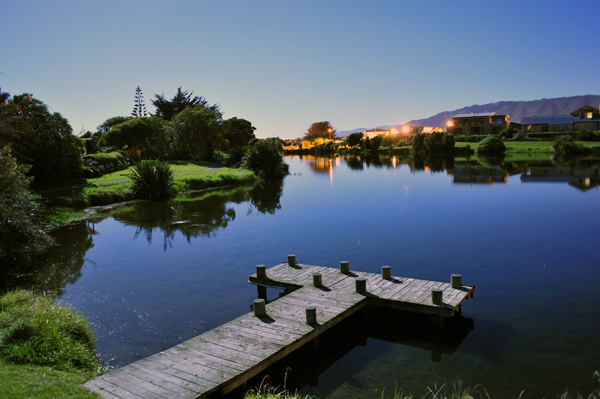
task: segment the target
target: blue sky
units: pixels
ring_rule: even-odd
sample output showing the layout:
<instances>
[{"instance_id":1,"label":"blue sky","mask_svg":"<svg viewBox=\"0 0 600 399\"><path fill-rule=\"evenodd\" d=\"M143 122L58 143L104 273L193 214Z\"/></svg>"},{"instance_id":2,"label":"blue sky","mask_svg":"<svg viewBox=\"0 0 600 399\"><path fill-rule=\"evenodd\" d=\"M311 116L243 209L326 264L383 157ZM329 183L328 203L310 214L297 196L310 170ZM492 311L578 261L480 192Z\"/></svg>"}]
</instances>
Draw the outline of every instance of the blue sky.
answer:
<instances>
[{"instance_id":1,"label":"blue sky","mask_svg":"<svg viewBox=\"0 0 600 399\"><path fill-rule=\"evenodd\" d=\"M92 131L109 117L131 114L136 86L141 86L148 110L155 112L150 100L158 93L171 98L179 86L220 105L225 118L238 117L252 121L258 137L301 138L311 123L328 120L339 131L402 123L470 105L509 100L526 100L600 93L600 0L506 0L296 1L142 1L138 0L68 1L1 1L2 37L0 41L0 88L12 94L31 93L68 119L76 134L83 129Z\"/></svg>"}]
</instances>

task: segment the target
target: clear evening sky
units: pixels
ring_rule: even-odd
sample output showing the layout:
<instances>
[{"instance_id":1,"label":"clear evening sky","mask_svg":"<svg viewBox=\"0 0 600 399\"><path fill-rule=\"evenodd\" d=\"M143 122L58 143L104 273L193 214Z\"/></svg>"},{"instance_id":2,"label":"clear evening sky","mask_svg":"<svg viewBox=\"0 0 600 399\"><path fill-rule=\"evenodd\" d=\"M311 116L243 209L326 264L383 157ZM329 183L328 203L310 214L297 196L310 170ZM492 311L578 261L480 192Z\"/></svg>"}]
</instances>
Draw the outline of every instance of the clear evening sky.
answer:
<instances>
[{"instance_id":1,"label":"clear evening sky","mask_svg":"<svg viewBox=\"0 0 600 399\"><path fill-rule=\"evenodd\" d=\"M600 93L600 0L518 0L284 1L147 1L134 0L81 1L0 1L1 34L0 45L0 88L12 94L31 93L68 119L76 134L83 129L92 131L109 117L131 114L136 86L141 86L148 111L155 112L150 100L158 93L171 98L179 86L220 105L224 118L237 117L252 121L258 137L300 138L312 122L329 121L338 131L398 124L470 105L509 100L526 100Z\"/></svg>"}]
</instances>

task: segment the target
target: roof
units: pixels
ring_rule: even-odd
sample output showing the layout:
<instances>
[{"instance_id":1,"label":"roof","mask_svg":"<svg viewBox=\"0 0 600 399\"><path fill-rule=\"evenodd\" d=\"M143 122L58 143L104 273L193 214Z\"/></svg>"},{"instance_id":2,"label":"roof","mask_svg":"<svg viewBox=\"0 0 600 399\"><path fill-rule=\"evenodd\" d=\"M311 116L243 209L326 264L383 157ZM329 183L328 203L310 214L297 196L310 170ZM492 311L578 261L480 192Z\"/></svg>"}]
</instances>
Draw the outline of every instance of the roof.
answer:
<instances>
[{"instance_id":1,"label":"roof","mask_svg":"<svg viewBox=\"0 0 600 399\"><path fill-rule=\"evenodd\" d=\"M453 116L453 118L475 117L479 117L492 116L496 114L497 113L494 112L490 113L476 113L458 114Z\"/></svg>"},{"instance_id":2,"label":"roof","mask_svg":"<svg viewBox=\"0 0 600 399\"><path fill-rule=\"evenodd\" d=\"M572 112L571 115L576 116L578 116L580 111L586 112L593 111L591 112L598 113L599 111L599 109L588 105L585 106Z\"/></svg>"},{"instance_id":3,"label":"roof","mask_svg":"<svg viewBox=\"0 0 600 399\"><path fill-rule=\"evenodd\" d=\"M552 125L571 124L574 122L579 121L579 118L568 115L558 115L556 116L541 116L523 117L521 120L521 124L526 125L545 124Z\"/></svg>"}]
</instances>

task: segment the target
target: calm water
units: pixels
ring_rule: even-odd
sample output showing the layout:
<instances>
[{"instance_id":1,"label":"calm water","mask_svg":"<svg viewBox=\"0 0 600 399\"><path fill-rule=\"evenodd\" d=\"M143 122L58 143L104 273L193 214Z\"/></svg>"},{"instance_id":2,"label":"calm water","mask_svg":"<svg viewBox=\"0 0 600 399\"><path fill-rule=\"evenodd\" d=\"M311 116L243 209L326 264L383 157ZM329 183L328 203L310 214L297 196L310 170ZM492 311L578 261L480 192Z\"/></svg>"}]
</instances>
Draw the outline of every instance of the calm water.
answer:
<instances>
[{"instance_id":1,"label":"calm water","mask_svg":"<svg viewBox=\"0 0 600 399\"><path fill-rule=\"evenodd\" d=\"M117 367L160 351L246 313L257 292L246 280L258 264L275 265L295 253L299 262L335 267L344 259L356 270L379 273L381 265L391 265L394 275L448 281L452 273L462 274L464 283L477 285L475 298L464 304L463 315L474 320L474 327L453 355L444 355L441 362L432 362L430 351L368 336L365 346L356 346L321 374L315 386L303 386L300 390L327 398L379 398L384 387L389 393L395 386L422 396L427 388L462 381L466 387L482 383L493 398L517 397L523 389L523 398L553 398L567 389L589 394L600 385L592 376L600 367L600 197L598 190L598 167L558 170L548 163L490 168L472 164L453 164L446 170L416 169L393 158L370 164L357 159L287 158L291 173L280 186L210 192L161 205L136 204L97 214L93 221L59 231L63 249L53 262L61 268L43 269L37 277L42 288L60 293L60 298L85 314L94 325L101 360Z\"/></svg>"}]
</instances>

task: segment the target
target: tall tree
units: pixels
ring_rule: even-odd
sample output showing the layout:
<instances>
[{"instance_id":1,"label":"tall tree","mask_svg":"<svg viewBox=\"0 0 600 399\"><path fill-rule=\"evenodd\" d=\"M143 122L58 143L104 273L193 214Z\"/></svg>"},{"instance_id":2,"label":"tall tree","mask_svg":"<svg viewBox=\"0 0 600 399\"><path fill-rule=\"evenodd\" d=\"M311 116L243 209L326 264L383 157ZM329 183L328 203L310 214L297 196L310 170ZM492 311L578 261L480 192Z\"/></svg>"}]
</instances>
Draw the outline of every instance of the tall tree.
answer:
<instances>
[{"instance_id":1,"label":"tall tree","mask_svg":"<svg viewBox=\"0 0 600 399\"><path fill-rule=\"evenodd\" d=\"M148 115L144 101L142 91L139 85L138 85L136 89L134 104L134 107L131 116L134 118L147 117Z\"/></svg>"},{"instance_id":2,"label":"tall tree","mask_svg":"<svg viewBox=\"0 0 600 399\"><path fill-rule=\"evenodd\" d=\"M207 108L199 106L185 108L185 110L177 114L167 126L167 137L171 147L170 158L184 160L212 160L215 150L223 149L225 142L222 129L222 116L220 112L211 108Z\"/></svg>"},{"instance_id":3,"label":"tall tree","mask_svg":"<svg viewBox=\"0 0 600 399\"><path fill-rule=\"evenodd\" d=\"M36 182L53 182L65 180L79 176L81 172L81 154L84 148L83 140L73 135L69 122L58 113L51 113L45 104L30 94L14 95L11 102L7 96L8 103L0 107L0 146L10 144L19 163L32 165L28 175L35 177Z\"/></svg>"},{"instance_id":4,"label":"tall tree","mask_svg":"<svg viewBox=\"0 0 600 399\"><path fill-rule=\"evenodd\" d=\"M214 111L219 111L218 105L209 105L204 97L193 96L193 92L184 91L179 87L175 96L171 100L167 100L164 95L155 94L155 100L152 101L157 110L155 115L161 117L166 120L169 121L182 111L187 107L194 107L199 106L210 109Z\"/></svg>"},{"instance_id":5,"label":"tall tree","mask_svg":"<svg viewBox=\"0 0 600 399\"><path fill-rule=\"evenodd\" d=\"M223 121L224 138L229 141L229 148L243 147L248 145L251 140L255 138L254 132L256 129L249 121L235 117Z\"/></svg>"},{"instance_id":6,"label":"tall tree","mask_svg":"<svg viewBox=\"0 0 600 399\"><path fill-rule=\"evenodd\" d=\"M329 121L325 121L321 122L316 122L311 125L308 130L305 134L304 139L309 141L313 141L320 138L327 139L336 139L340 138L334 134L338 131L333 128Z\"/></svg>"}]
</instances>

